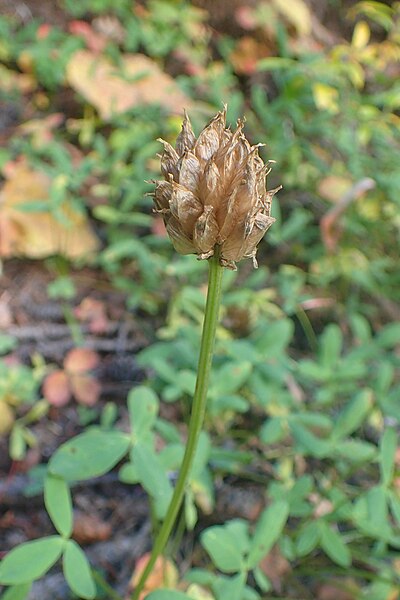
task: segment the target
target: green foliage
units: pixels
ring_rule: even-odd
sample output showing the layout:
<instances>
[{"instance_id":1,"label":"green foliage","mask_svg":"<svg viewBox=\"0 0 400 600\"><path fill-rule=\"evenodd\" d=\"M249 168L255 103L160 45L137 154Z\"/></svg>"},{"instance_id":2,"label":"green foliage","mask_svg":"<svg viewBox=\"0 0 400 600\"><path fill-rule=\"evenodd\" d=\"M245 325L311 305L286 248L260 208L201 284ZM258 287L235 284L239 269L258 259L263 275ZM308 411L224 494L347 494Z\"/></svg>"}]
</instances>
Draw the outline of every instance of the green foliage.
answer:
<instances>
[{"instance_id":1,"label":"green foliage","mask_svg":"<svg viewBox=\"0 0 400 600\"><path fill-rule=\"evenodd\" d=\"M25 583L27 584L22 584L10 586L5 592L2 596L2 600L25 600L29 593L31 587L31 583Z\"/></svg>"},{"instance_id":2,"label":"green foliage","mask_svg":"<svg viewBox=\"0 0 400 600\"><path fill-rule=\"evenodd\" d=\"M93 599L96 595L96 588L92 576L89 563L83 551L74 540L68 540L66 544L65 551L63 557L63 569L65 578L71 589L78 597L86 599Z\"/></svg>"},{"instance_id":3,"label":"green foliage","mask_svg":"<svg viewBox=\"0 0 400 600\"><path fill-rule=\"evenodd\" d=\"M49 474L60 477L68 481L74 481L83 480L99 476L109 471L112 467L116 465L126 453L129 447L129 436L118 431L103 431L97 428L93 428L80 435L73 438L61 446L52 457L49 463ZM102 449L101 453L98 449Z\"/></svg>"},{"instance_id":4,"label":"green foliage","mask_svg":"<svg viewBox=\"0 0 400 600\"><path fill-rule=\"evenodd\" d=\"M256 568L258 564L268 553L281 534L289 513L289 506L284 501L270 505L262 514L257 523L253 536L249 537L248 524L243 520L233 520L224 525L209 527L202 535L202 544L211 557L216 567L221 571L227 573L246 572Z\"/></svg>"},{"instance_id":5,"label":"green foliage","mask_svg":"<svg viewBox=\"0 0 400 600\"><path fill-rule=\"evenodd\" d=\"M16 585L28 583L42 577L60 557L63 551L65 544L64 540L58 536L51 536L37 540L22 544L9 553L1 563L0 568L0 583L7 585Z\"/></svg>"},{"instance_id":6,"label":"green foliage","mask_svg":"<svg viewBox=\"0 0 400 600\"><path fill-rule=\"evenodd\" d=\"M9 444L9 454L15 460L22 460L26 453L27 447L34 447L37 443L36 438L28 426L44 417L48 409L48 404L45 400L38 398L38 388L44 374L42 361L38 358L33 368L18 364L11 366L4 361L0 359L0 435L10 433Z\"/></svg>"},{"instance_id":7,"label":"green foliage","mask_svg":"<svg viewBox=\"0 0 400 600\"><path fill-rule=\"evenodd\" d=\"M147 595L146 598L149 600L190 600L191 597L186 594L179 592L175 590L165 590L159 589Z\"/></svg>"},{"instance_id":8,"label":"green foliage","mask_svg":"<svg viewBox=\"0 0 400 600\"><path fill-rule=\"evenodd\" d=\"M47 511L53 523L60 535L66 538L70 537L72 533L73 522L72 507L72 501L70 491L68 486L64 479L48 474L45 480L44 491L44 500Z\"/></svg>"}]
</instances>

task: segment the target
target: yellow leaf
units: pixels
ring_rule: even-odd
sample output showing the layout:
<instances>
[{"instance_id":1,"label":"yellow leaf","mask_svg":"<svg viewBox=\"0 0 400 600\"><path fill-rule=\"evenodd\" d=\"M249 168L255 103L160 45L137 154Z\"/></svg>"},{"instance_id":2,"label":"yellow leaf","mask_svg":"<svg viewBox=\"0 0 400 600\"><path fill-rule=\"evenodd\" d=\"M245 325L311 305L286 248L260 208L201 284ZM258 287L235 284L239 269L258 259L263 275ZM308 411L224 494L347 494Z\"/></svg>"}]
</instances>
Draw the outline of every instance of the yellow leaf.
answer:
<instances>
[{"instance_id":1,"label":"yellow leaf","mask_svg":"<svg viewBox=\"0 0 400 600\"><path fill-rule=\"evenodd\" d=\"M15 419L13 410L10 407L5 401L0 401L0 436L8 433L11 429Z\"/></svg>"},{"instance_id":2,"label":"yellow leaf","mask_svg":"<svg viewBox=\"0 0 400 600\"><path fill-rule=\"evenodd\" d=\"M176 83L170 76L163 72L153 60L141 54L129 54L123 55L119 66L114 65L111 61L88 50L78 50L71 58L68 64L66 76L69 84L97 109L102 119L109 120L113 115L122 113L137 105L157 103L172 113L182 113L184 108L190 108L192 103L189 99L178 87Z\"/></svg>"},{"instance_id":3,"label":"yellow leaf","mask_svg":"<svg viewBox=\"0 0 400 600\"><path fill-rule=\"evenodd\" d=\"M197 584L190 584L185 592L188 596L194 600L215 600L215 596L208 590L201 586Z\"/></svg>"},{"instance_id":4,"label":"yellow leaf","mask_svg":"<svg viewBox=\"0 0 400 600\"><path fill-rule=\"evenodd\" d=\"M70 259L75 259L91 255L98 249L99 243L85 216L75 211L65 202L61 209L65 216L65 223L56 220L50 211L50 204L49 193L52 181L45 173L31 170L24 162L15 165L10 173L0 193L0 258L6 258L20 256L25 256L31 258L41 258L59 253ZM49 203L49 212L23 211L19 205L37 201Z\"/></svg>"},{"instance_id":5,"label":"yellow leaf","mask_svg":"<svg viewBox=\"0 0 400 600\"><path fill-rule=\"evenodd\" d=\"M360 21L355 26L351 43L353 47L358 49L362 49L366 47L370 39L370 30L368 24L364 21Z\"/></svg>"},{"instance_id":6,"label":"yellow leaf","mask_svg":"<svg viewBox=\"0 0 400 600\"><path fill-rule=\"evenodd\" d=\"M358 89L363 89L365 82L365 77L363 67L358 63L354 61L347 63L346 68L349 78L354 86Z\"/></svg>"},{"instance_id":7,"label":"yellow leaf","mask_svg":"<svg viewBox=\"0 0 400 600\"><path fill-rule=\"evenodd\" d=\"M296 28L298 34L306 36L310 34L311 30L311 14L309 9L303 0L292 0L289 2L286 0L273 0L280 13Z\"/></svg>"},{"instance_id":8,"label":"yellow leaf","mask_svg":"<svg viewBox=\"0 0 400 600\"><path fill-rule=\"evenodd\" d=\"M32 76L27 74L18 73L8 68L3 65L0 65L0 78L2 90L6 92L18 90L22 93L28 93L33 91L37 86L36 82Z\"/></svg>"},{"instance_id":9,"label":"yellow leaf","mask_svg":"<svg viewBox=\"0 0 400 600\"><path fill-rule=\"evenodd\" d=\"M338 102L338 91L331 86L321 83L316 83L312 85L314 100L316 105L319 110L327 110L335 115L339 111Z\"/></svg>"}]
</instances>

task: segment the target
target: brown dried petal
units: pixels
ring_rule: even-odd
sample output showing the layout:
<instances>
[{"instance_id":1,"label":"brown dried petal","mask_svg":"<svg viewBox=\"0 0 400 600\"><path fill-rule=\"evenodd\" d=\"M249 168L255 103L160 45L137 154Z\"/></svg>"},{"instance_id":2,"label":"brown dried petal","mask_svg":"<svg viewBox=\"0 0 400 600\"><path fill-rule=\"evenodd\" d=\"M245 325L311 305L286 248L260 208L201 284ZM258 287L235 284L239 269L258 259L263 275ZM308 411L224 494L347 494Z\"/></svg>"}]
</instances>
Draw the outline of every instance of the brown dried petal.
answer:
<instances>
[{"instance_id":1,"label":"brown dried petal","mask_svg":"<svg viewBox=\"0 0 400 600\"><path fill-rule=\"evenodd\" d=\"M242 136L238 138L232 138L232 143L229 145L223 158L223 170L222 168L223 175L227 183L238 176L242 176L246 167L246 162L249 152L249 146Z\"/></svg>"},{"instance_id":2,"label":"brown dried petal","mask_svg":"<svg viewBox=\"0 0 400 600\"><path fill-rule=\"evenodd\" d=\"M195 225L193 240L198 252L202 254L212 252L215 245L218 232L218 228L213 207L210 205L206 206L202 215L200 216Z\"/></svg>"},{"instance_id":3,"label":"brown dried petal","mask_svg":"<svg viewBox=\"0 0 400 600\"><path fill-rule=\"evenodd\" d=\"M265 195L263 204L264 206L268 206L269 208L270 209L272 201L274 195L282 189L282 185L279 186L267 192L266 193L266 197Z\"/></svg>"},{"instance_id":4,"label":"brown dried petal","mask_svg":"<svg viewBox=\"0 0 400 600\"><path fill-rule=\"evenodd\" d=\"M221 246L221 257L226 260L236 262L244 258L254 256L258 245L263 236L276 219L260 212L254 217L250 227L246 222L246 229L250 232L246 235L244 227L236 227L235 229Z\"/></svg>"},{"instance_id":5,"label":"brown dried petal","mask_svg":"<svg viewBox=\"0 0 400 600\"><path fill-rule=\"evenodd\" d=\"M185 187L193 193L196 194L201 170L201 166L199 161L195 155L191 152L187 151L182 157L179 162L179 184Z\"/></svg>"},{"instance_id":6,"label":"brown dried petal","mask_svg":"<svg viewBox=\"0 0 400 600\"><path fill-rule=\"evenodd\" d=\"M188 114L187 114L185 110L185 115L180 134L178 135L175 147L177 152L179 156L183 155L186 150L192 150L195 144L196 140Z\"/></svg>"},{"instance_id":7,"label":"brown dried petal","mask_svg":"<svg viewBox=\"0 0 400 600\"><path fill-rule=\"evenodd\" d=\"M235 226L235 228L221 245L220 254L221 258L227 261L238 261L243 258L243 254L242 250L244 239L244 224L240 224Z\"/></svg>"},{"instance_id":8,"label":"brown dried petal","mask_svg":"<svg viewBox=\"0 0 400 600\"><path fill-rule=\"evenodd\" d=\"M192 232L196 221L203 211L202 203L194 196L194 194L185 188L175 183L170 203L170 209L172 214L180 223L182 229L189 237Z\"/></svg>"},{"instance_id":9,"label":"brown dried petal","mask_svg":"<svg viewBox=\"0 0 400 600\"><path fill-rule=\"evenodd\" d=\"M161 170L165 178L168 179L170 174L172 175L174 180L178 182L178 165L179 157L177 153L173 147L167 142L159 138L158 140L163 144L164 148L163 153L161 157Z\"/></svg>"},{"instance_id":10,"label":"brown dried petal","mask_svg":"<svg viewBox=\"0 0 400 600\"><path fill-rule=\"evenodd\" d=\"M220 146L223 136L225 127L226 111L226 106L223 111L219 112L211 121L207 127L201 132L194 147L194 152L199 159L203 161L208 161L217 151Z\"/></svg>"},{"instance_id":11,"label":"brown dried petal","mask_svg":"<svg viewBox=\"0 0 400 600\"><path fill-rule=\"evenodd\" d=\"M218 203L216 200L221 197L221 189L220 174L218 168L212 159L207 164L201 177L199 183L199 197L201 197L204 205L212 204L215 208Z\"/></svg>"},{"instance_id":12,"label":"brown dried petal","mask_svg":"<svg viewBox=\"0 0 400 600\"><path fill-rule=\"evenodd\" d=\"M249 163L244 163L245 170L239 170L233 178L226 194L220 203L217 212L217 220L221 229L219 238L222 242L230 233L235 223L243 223L247 214L252 212L257 202L256 187L256 176Z\"/></svg>"},{"instance_id":13,"label":"brown dried petal","mask_svg":"<svg viewBox=\"0 0 400 600\"><path fill-rule=\"evenodd\" d=\"M275 218L267 215L260 211L255 217L249 228L245 227L245 246L244 253L247 255L251 246L254 246L258 244L262 237L275 221Z\"/></svg>"},{"instance_id":14,"label":"brown dried petal","mask_svg":"<svg viewBox=\"0 0 400 600\"><path fill-rule=\"evenodd\" d=\"M225 241L228 236L230 236L233 230L238 223L238 188L235 188L233 192L229 198L227 203L227 207L223 207L223 210L220 211L220 216L223 220L222 223L219 223L220 228L219 233L217 239L217 243L221 244Z\"/></svg>"},{"instance_id":15,"label":"brown dried petal","mask_svg":"<svg viewBox=\"0 0 400 600\"><path fill-rule=\"evenodd\" d=\"M156 181L155 183L154 202L158 210L164 210L169 208L169 204L172 194L172 183L169 181Z\"/></svg>"},{"instance_id":16,"label":"brown dried petal","mask_svg":"<svg viewBox=\"0 0 400 600\"><path fill-rule=\"evenodd\" d=\"M171 239L175 249L178 253L183 254L195 254L197 251L193 243L189 237L185 234L178 220L175 217L171 216L169 218L165 219L166 229Z\"/></svg>"},{"instance_id":17,"label":"brown dried petal","mask_svg":"<svg viewBox=\"0 0 400 600\"><path fill-rule=\"evenodd\" d=\"M267 231L275 221L276 219L267 215L260 213L256 218L254 225L250 234L246 239L242 249L243 254L243 258L253 258L253 264L256 269L258 267L257 263L256 258L257 247L259 243Z\"/></svg>"},{"instance_id":18,"label":"brown dried petal","mask_svg":"<svg viewBox=\"0 0 400 600\"><path fill-rule=\"evenodd\" d=\"M220 147L218 151L218 155L223 153L226 149L227 147L230 143L232 139L233 135L232 131L229 129L225 129L222 136Z\"/></svg>"},{"instance_id":19,"label":"brown dried petal","mask_svg":"<svg viewBox=\"0 0 400 600\"><path fill-rule=\"evenodd\" d=\"M243 210L250 211L255 205L257 201L257 175L252 162L250 159L246 164L245 172L239 190L241 197L240 201L242 205L244 204Z\"/></svg>"}]
</instances>

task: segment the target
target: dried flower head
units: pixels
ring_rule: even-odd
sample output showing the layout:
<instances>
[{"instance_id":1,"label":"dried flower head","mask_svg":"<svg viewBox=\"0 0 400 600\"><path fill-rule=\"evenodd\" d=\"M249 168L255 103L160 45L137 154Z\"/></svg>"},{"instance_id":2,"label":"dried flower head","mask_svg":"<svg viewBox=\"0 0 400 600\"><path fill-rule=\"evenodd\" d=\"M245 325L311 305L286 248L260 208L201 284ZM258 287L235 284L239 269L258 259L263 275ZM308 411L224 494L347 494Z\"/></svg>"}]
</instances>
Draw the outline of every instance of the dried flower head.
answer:
<instances>
[{"instance_id":1,"label":"dried flower head","mask_svg":"<svg viewBox=\"0 0 400 600\"><path fill-rule=\"evenodd\" d=\"M235 262L251 256L255 268L257 246L264 234L275 220L270 214L272 197L281 187L267 192L265 183L272 161L265 164L257 152L261 144L251 146L242 132L244 122L239 120L235 132L226 127L226 106L202 131L196 140L188 115L185 113L182 129L177 139L175 149L167 142L160 140L164 147L161 159L161 169L166 181L157 181L154 196L156 211L162 214L167 230L176 250L182 254L196 253L199 259L206 259L212 256L218 245L221 265L236 270Z\"/></svg>"}]
</instances>

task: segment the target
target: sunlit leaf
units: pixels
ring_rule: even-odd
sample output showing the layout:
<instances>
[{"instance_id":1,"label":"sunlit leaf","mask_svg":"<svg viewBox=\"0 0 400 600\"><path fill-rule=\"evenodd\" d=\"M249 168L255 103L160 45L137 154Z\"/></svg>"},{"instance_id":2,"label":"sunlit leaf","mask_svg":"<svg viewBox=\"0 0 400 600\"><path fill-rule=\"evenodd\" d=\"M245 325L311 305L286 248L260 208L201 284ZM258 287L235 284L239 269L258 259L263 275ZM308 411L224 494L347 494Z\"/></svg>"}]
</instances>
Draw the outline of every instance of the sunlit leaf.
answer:
<instances>
[{"instance_id":1,"label":"sunlit leaf","mask_svg":"<svg viewBox=\"0 0 400 600\"><path fill-rule=\"evenodd\" d=\"M370 33L371 35L370 29L368 25L365 21L359 21L356 25L354 29L352 40L352 45L354 48L361 49L366 47L370 39Z\"/></svg>"},{"instance_id":2,"label":"sunlit leaf","mask_svg":"<svg viewBox=\"0 0 400 600\"><path fill-rule=\"evenodd\" d=\"M338 105L339 94L337 89L329 85L322 83L317 82L313 84L312 88L314 100L316 105L319 110L326 110L335 115L339 110L339 103Z\"/></svg>"}]
</instances>

